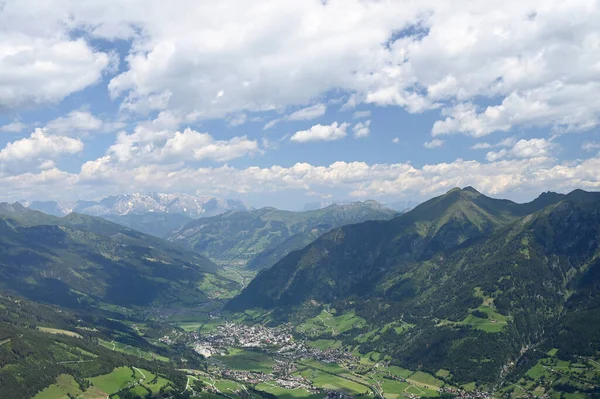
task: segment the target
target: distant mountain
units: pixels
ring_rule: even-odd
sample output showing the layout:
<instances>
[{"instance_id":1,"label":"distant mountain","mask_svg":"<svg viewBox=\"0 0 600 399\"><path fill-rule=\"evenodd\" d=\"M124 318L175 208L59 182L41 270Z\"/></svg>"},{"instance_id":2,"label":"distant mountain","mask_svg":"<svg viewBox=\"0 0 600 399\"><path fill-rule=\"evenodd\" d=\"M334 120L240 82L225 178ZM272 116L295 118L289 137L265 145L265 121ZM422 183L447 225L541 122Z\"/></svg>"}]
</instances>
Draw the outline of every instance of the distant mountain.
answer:
<instances>
[{"instance_id":1,"label":"distant mountain","mask_svg":"<svg viewBox=\"0 0 600 399\"><path fill-rule=\"evenodd\" d=\"M93 305L112 304L123 306L174 306L193 305L205 302L210 298L239 288L236 283L220 275L220 267L200 255L183 249L168 242L121 226L103 219L75 213L59 218L26 208L19 203L11 204L0 204L0 289L15 293L29 298L71 307L78 307L87 304Z\"/></svg>"},{"instance_id":2,"label":"distant mountain","mask_svg":"<svg viewBox=\"0 0 600 399\"><path fill-rule=\"evenodd\" d=\"M102 218L132 229L161 238L168 236L188 223L195 219L182 214L158 213L132 214L123 215L104 215Z\"/></svg>"},{"instance_id":3,"label":"distant mountain","mask_svg":"<svg viewBox=\"0 0 600 399\"><path fill-rule=\"evenodd\" d=\"M577 190L567 195L546 193L526 205L490 198L469 187L454 190L424 203L404 215L388 221L374 221L351 225L332 230L301 250L289 254L271 268L260 273L240 294L228 303L227 310L238 311L253 308L270 309L269 318L281 321L298 320L319 313L324 307L342 312L352 311L366 320L371 329L400 321L412 327L395 331L390 329L375 340L352 341L365 330L347 331L341 339L348 345L354 342L364 354L373 350L390 355L398 364L434 372L441 369L449 370L457 381L494 381L517 365L521 356L527 349L541 345L555 346L565 353L584 355L600 351L600 334L588 325L600 311L600 194Z\"/></svg>"},{"instance_id":4,"label":"distant mountain","mask_svg":"<svg viewBox=\"0 0 600 399\"><path fill-rule=\"evenodd\" d=\"M31 202L21 201L24 206L56 216L64 216L72 212L76 212L93 216L121 216L134 214L139 215L148 213L169 214L179 214L194 218L213 216L232 210L245 210L250 209L240 200L223 199L207 196L193 196L185 194L135 193L108 197L98 201L85 201L81 200L74 202L36 201Z\"/></svg>"},{"instance_id":5,"label":"distant mountain","mask_svg":"<svg viewBox=\"0 0 600 399\"><path fill-rule=\"evenodd\" d=\"M290 252L304 247L325 232L343 225L371 220L386 220L398 215L395 211L386 208L374 201L352 203L348 205L332 205L323 209L301 212L284 211L273 208L265 208L249 211L231 212L217 216L192 221L170 236L169 240L194 250L220 264L244 266L257 270L269 267Z\"/></svg>"}]
</instances>

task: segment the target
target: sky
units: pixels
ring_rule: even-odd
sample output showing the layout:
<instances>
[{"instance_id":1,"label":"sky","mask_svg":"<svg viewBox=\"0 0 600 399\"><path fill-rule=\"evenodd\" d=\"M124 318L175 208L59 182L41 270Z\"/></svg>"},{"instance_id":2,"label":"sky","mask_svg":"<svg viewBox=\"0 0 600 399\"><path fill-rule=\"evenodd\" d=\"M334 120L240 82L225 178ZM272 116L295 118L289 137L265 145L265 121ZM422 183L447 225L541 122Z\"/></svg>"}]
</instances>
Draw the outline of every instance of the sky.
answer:
<instances>
[{"instance_id":1,"label":"sky","mask_svg":"<svg viewBox=\"0 0 600 399\"><path fill-rule=\"evenodd\" d=\"M200 0L5 0L0 2L0 201L97 199L110 195L138 192L183 193L241 199L252 205L297 209L309 202L375 199L384 202L419 201L458 187L471 186L490 196L529 201L544 191L600 190L600 2L596 0L454 0Z\"/></svg>"}]
</instances>

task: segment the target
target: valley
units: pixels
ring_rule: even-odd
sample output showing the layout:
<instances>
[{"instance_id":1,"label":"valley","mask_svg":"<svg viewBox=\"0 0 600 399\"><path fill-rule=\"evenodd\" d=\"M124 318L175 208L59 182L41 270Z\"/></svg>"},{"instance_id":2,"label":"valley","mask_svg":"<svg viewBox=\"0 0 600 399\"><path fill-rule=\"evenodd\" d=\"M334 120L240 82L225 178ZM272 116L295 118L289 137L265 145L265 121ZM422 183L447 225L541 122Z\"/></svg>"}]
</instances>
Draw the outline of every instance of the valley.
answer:
<instances>
[{"instance_id":1,"label":"valley","mask_svg":"<svg viewBox=\"0 0 600 399\"><path fill-rule=\"evenodd\" d=\"M329 230L261 272L203 255L184 245L174 244L91 216L72 214L62 219L15 205L0 206L4 257L0 264L5 281L0 294L0 398L10 394L39 399L90 398L324 398L527 398L583 399L600 393L600 339L598 335L599 199L596 193L574 192L567 195L544 194L529 204L517 204L483 196L471 188L453 190L397 217L351 224ZM260 222L255 228L261 232L266 227Z\"/></svg>"}]
</instances>

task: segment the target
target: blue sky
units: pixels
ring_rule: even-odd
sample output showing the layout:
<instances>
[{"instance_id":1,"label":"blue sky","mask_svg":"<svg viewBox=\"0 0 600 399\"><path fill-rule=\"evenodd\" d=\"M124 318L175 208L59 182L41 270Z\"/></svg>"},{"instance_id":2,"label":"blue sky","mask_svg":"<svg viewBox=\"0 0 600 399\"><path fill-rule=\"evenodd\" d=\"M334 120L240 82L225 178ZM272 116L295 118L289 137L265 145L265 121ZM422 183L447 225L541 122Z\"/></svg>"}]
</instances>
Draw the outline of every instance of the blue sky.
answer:
<instances>
[{"instance_id":1,"label":"blue sky","mask_svg":"<svg viewBox=\"0 0 600 399\"><path fill-rule=\"evenodd\" d=\"M44 1L7 1L0 15L0 123L0 200L35 199L95 199L114 194L151 191L240 198L255 206L270 205L297 210L307 202L375 199L386 202L423 200L458 186L472 185L486 194L525 202L543 191L598 190L600 170L600 50L599 3L591 0L559 1L423 2L351 0L272 2L231 0L216 2L177 0L166 6L164 2L132 0L126 2L54 0Z\"/></svg>"}]
</instances>

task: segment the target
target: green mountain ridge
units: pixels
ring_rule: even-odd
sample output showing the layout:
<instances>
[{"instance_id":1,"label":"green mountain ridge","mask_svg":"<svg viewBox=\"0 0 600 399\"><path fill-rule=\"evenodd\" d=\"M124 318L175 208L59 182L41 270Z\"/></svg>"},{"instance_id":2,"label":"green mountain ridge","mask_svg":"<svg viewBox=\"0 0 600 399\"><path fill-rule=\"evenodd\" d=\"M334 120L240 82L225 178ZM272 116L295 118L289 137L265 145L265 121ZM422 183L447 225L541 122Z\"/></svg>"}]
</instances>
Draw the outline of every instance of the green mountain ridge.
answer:
<instances>
[{"instance_id":1,"label":"green mountain ridge","mask_svg":"<svg viewBox=\"0 0 600 399\"><path fill-rule=\"evenodd\" d=\"M238 284L220 275L221 268L200 255L183 249L158 238L129 229L103 219L74 213L60 218L27 209L18 204L0 204L0 288L36 300L72 307L106 304L125 306L148 306L193 305L207 300L209 293L204 290L207 280L218 290L237 290Z\"/></svg>"},{"instance_id":2,"label":"green mountain ridge","mask_svg":"<svg viewBox=\"0 0 600 399\"><path fill-rule=\"evenodd\" d=\"M300 321L327 306L343 311L353 310L372 326L403 320L412 324L413 328L398 334L387 334L373 342L360 344L363 354L373 350L391 355L399 365L435 372L440 369L449 369L458 381L495 381L518 360L523 349L550 342L559 347L571 345L573 354L600 350L598 334L590 332L575 346L566 338L576 336L577 321L599 310L597 298L590 294L589 276L595 276L592 292L598 292L600 225L600 194L578 190L566 195L546 194L526 205L485 197L470 187L462 190L456 189L424 203L406 214L390 221L367 222L332 230L302 250L291 253L271 268L260 273L240 294L228 303L227 309L235 312L257 307L267 309L271 322ZM350 345L362 331L345 332L344 340ZM573 314L563 311L573 308Z\"/></svg>"},{"instance_id":3,"label":"green mountain ridge","mask_svg":"<svg viewBox=\"0 0 600 399\"><path fill-rule=\"evenodd\" d=\"M370 220L387 220L396 216L398 212L385 208L373 200L345 205L333 205L317 210L300 212L284 211L269 207L248 211L236 211L212 217L192 221L168 237L170 241L180 244L203 255L219 264L238 266L245 266L252 270L268 268L293 250L301 249L325 232L340 226Z\"/></svg>"}]
</instances>

